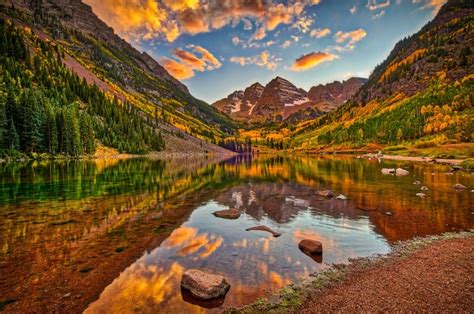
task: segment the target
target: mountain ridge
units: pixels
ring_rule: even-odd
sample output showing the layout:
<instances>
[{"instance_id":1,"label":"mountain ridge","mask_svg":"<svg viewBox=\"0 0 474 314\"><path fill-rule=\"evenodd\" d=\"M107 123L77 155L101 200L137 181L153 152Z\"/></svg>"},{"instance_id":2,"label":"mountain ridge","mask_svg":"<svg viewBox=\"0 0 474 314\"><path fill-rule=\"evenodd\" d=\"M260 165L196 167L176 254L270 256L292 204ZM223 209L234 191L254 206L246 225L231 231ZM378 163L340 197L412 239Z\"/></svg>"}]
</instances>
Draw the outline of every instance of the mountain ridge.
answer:
<instances>
[{"instance_id":1,"label":"mountain ridge","mask_svg":"<svg viewBox=\"0 0 474 314\"><path fill-rule=\"evenodd\" d=\"M361 87L367 80L363 78L351 78L342 82L336 81L324 85L320 84L312 87L309 92L297 87L289 81L279 76L277 76L264 86L258 82L251 85L244 90L237 90L233 92L226 97L217 101L212 104L215 108L237 120L257 122L268 121L278 122L287 119L298 111L304 111L310 109L318 113L318 115L328 112L341 105ZM300 121L306 115L302 114L300 117L292 122ZM313 113L310 117L314 117Z\"/></svg>"}]
</instances>

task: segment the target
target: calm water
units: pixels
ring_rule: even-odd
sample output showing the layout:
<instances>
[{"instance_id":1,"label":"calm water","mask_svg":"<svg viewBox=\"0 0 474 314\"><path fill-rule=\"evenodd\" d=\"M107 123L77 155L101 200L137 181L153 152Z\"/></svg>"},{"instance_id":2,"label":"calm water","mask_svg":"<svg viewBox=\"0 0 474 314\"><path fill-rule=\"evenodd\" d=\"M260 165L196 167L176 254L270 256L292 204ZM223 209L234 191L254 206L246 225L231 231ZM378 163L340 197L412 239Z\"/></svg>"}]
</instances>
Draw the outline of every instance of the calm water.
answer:
<instances>
[{"instance_id":1,"label":"calm water","mask_svg":"<svg viewBox=\"0 0 474 314\"><path fill-rule=\"evenodd\" d=\"M199 312L244 304L274 293L281 287L333 264L346 262L351 258L388 252L394 241L455 230L466 230L474 227L474 175L467 173L449 173L449 167L416 163L356 159L349 157L286 158L279 157L262 157L252 160L239 158L218 162L207 160L183 160L165 161L142 159L52 163L0 164L0 295L16 300L10 309L24 302L39 310L47 310L44 304L52 301L67 304L70 299L91 313L111 312ZM208 303L199 303L180 291L179 284L183 272L190 267L224 275L232 287L225 298ZM315 261L298 250L298 242L306 238L322 241L324 250L322 260ZM212 211L236 207L243 215L237 220L227 220L214 217ZM404 167L411 173L403 178L381 174L381 167ZM347 196L348 200L327 200L315 194L320 189L329 189ZM249 227L263 224L283 234L279 239L260 231L244 231ZM429 188L424 199L416 197L422 186L412 184L417 180ZM451 188L456 182L468 186L467 190L458 192Z\"/></svg>"}]
</instances>

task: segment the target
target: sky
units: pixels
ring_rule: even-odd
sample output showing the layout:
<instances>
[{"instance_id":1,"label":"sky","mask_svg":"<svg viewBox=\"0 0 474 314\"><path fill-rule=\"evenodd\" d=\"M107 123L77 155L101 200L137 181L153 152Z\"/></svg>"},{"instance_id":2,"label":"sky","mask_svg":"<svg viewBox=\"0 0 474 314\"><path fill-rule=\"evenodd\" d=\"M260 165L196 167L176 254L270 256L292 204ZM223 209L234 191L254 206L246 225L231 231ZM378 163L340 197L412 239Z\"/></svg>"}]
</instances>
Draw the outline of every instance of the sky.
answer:
<instances>
[{"instance_id":1,"label":"sky","mask_svg":"<svg viewBox=\"0 0 474 314\"><path fill-rule=\"evenodd\" d=\"M242 89L258 81L264 85L277 76L284 77L297 86L308 90L311 86L347 79L353 76L368 77L372 69L386 58L397 41L417 31L433 17L446 0L301 0L297 1L261 0L82 0L90 5L96 14L138 50L145 51L152 56L174 76L186 84L194 96L211 103L226 96L235 90Z\"/></svg>"}]
</instances>

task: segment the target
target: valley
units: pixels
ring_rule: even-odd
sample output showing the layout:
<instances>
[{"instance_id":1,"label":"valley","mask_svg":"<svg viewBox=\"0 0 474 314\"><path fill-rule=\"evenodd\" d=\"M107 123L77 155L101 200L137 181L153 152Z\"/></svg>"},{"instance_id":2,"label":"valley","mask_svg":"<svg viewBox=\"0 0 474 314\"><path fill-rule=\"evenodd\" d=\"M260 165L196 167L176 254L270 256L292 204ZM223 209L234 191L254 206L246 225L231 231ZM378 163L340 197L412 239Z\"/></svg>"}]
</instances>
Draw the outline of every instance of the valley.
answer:
<instances>
[{"instance_id":1,"label":"valley","mask_svg":"<svg viewBox=\"0 0 474 314\"><path fill-rule=\"evenodd\" d=\"M469 0L417 1L292 0L236 1L176 0L0 0L0 313L220 313L418 312L422 311L469 312L472 308L472 251L474 220L474 4Z\"/></svg>"}]
</instances>

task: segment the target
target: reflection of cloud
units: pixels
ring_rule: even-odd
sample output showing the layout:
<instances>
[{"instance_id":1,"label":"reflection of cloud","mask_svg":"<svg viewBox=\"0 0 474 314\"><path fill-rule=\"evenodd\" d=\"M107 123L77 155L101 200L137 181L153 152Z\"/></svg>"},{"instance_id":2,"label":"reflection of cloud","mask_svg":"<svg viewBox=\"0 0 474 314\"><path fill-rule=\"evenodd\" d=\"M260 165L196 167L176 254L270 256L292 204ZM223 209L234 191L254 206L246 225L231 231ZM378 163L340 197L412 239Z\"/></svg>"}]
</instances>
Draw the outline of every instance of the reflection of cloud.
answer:
<instances>
[{"instance_id":1,"label":"reflection of cloud","mask_svg":"<svg viewBox=\"0 0 474 314\"><path fill-rule=\"evenodd\" d=\"M316 38L321 38L326 36L330 34L331 32L332 31L328 28L323 28L325 29L319 28L315 29L314 29L310 32L310 36Z\"/></svg>"},{"instance_id":2,"label":"reflection of cloud","mask_svg":"<svg viewBox=\"0 0 474 314\"><path fill-rule=\"evenodd\" d=\"M293 241L297 244L303 240L304 239L316 240L320 240L321 238L321 236L315 232L314 231L306 230L302 230L298 229L293 232Z\"/></svg>"},{"instance_id":3,"label":"reflection of cloud","mask_svg":"<svg viewBox=\"0 0 474 314\"><path fill-rule=\"evenodd\" d=\"M221 236L212 235L210 236L206 233L202 234L198 234L198 230L196 228L188 227L181 227L174 230L168 238L162 243L162 247L169 248L176 247L180 247L176 254L179 256L186 256L195 253L199 251L199 256L202 258L206 258L209 256L218 248L223 244L224 240Z\"/></svg>"},{"instance_id":4,"label":"reflection of cloud","mask_svg":"<svg viewBox=\"0 0 474 314\"><path fill-rule=\"evenodd\" d=\"M369 0L367 4L367 8L371 11L377 10L379 9L388 7L390 4L390 0L389 0L383 2L379 2L376 0Z\"/></svg>"},{"instance_id":5,"label":"reflection of cloud","mask_svg":"<svg viewBox=\"0 0 474 314\"><path fill-rule=\"evenodd\" d=\"M118 277L112 284L105 288L100 297L97 301L91 304L85 313L109 312L121 313L129 311L131 309L142 309L149 304L159 304L166 300L168 302L173 299L179 298L175 291L179 279L182 275L184 271L183 267L175 262L167 269L153 265L146 265L143 259L140 261L134 264Z\"/></svg>"}]
</instances>

